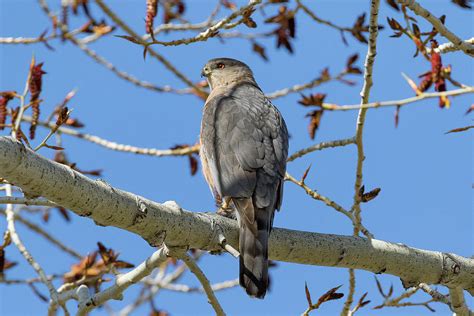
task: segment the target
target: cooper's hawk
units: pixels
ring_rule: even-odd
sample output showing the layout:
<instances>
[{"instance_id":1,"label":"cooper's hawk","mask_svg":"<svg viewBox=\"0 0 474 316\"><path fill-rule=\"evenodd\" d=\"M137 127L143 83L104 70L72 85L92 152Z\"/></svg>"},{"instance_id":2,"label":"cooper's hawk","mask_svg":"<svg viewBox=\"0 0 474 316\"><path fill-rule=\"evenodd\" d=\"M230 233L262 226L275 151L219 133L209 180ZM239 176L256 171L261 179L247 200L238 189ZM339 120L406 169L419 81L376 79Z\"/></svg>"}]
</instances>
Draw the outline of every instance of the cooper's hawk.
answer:
<instances>
[{"instance_id":1,"label":"cooper's hawk","mask_svg":"<svg viewBox=\"0 0 474 316\"><path fill-rule=\"evenodd\" d=\"M268 238L272 227L275 210L281 207L283 192L283 180L285 175L288 150L288 134L286 125L280 113L265 96L257 84L249 67L240 61L227 58L217 58L209 61L202 70L202 75L207 77L211 90L203 111L200 139L201 145L201 157L204 175L216 200L235 207L240 230L239 235L240 267L239 279L241 284L249 295L260 298L265 296L268 285Z\"/></svg>"}]
</instances>

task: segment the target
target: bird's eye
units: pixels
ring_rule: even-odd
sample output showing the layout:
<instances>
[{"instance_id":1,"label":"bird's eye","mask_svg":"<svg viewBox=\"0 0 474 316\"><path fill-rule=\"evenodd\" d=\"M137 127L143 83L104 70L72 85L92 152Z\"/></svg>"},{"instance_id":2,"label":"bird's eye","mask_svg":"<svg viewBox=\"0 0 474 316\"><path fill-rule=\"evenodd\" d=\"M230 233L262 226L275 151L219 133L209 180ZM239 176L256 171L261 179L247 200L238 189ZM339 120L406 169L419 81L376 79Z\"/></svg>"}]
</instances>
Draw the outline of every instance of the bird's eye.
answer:
<instances>
[{"instance_id":1,"label":"bird's eye","mask_svg":"<svg viewBox=\"0 0 474 316\"><path fill-rule=\"evenodd\" d=\"M226 68L224 67L226 66L222 63L218 63L217 66L217 68L222 69Z\"/></svg>"}]
</instances>

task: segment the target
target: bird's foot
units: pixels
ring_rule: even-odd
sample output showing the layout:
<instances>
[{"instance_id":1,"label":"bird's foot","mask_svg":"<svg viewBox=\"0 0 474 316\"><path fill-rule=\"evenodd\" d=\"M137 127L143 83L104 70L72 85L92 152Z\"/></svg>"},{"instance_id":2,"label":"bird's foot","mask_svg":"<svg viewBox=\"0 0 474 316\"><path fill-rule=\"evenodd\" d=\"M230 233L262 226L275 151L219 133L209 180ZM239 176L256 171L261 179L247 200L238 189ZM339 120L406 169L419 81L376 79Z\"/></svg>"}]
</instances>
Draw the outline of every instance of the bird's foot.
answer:
<instances>
[{"instance_id":1,"label":"bird's foot","mask_svg":"<svg viewBox=\"0 0 474 316\"><path fill-rule=\"evenodd\" d=\"M225 217L236 220L237 218L235 210L231 207L226 207L222 206L215 212L218 214Z\"/></svg>"}]
</instances>

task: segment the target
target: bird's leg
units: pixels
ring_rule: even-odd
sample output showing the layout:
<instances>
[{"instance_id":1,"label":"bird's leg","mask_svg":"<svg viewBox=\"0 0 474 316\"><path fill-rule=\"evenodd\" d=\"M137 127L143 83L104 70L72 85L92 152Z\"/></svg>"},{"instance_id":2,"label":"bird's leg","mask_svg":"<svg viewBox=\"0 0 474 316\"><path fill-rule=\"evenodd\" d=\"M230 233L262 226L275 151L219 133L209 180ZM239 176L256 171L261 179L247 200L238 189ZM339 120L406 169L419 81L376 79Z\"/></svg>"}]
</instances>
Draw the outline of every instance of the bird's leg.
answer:
<instances>
[{"instance_id":1,"label":"bird's leg","mask_svg":"<svg viewBox=\"0 0 474 316\"><path fill-rule=\"evenodd\" d=\"M237 219L236 217L235 210L232 205L232 202L230 197L224 197L220 206L216 212L217 214L233 219Z\"/></svg>"}]
</instances>

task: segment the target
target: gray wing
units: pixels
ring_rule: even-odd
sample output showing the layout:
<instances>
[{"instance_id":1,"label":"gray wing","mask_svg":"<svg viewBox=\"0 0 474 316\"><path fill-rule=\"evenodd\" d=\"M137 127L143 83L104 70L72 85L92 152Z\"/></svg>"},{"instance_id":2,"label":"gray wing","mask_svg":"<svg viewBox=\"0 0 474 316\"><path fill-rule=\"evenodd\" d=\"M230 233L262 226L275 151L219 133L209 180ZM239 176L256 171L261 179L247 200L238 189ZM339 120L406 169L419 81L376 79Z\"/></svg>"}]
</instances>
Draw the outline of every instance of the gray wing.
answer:
<instances>
[{"instance_id":1,"label":"gray wing","mask_svg":"<svg viewBox=\"0 0 474 316\"><path fill-rule=\"evenodd\" d=\"M284 120L279 112L264 95L258 87L251 83L242 83L231 88L227 93L214 98L209 101L204 112L202 131L203 146L217 192L222 196L228 196L236 198L254 198L254 202L258 208L264 208L273 204L275 208L279 208L281 204L282 192L282 181L285 175L288 150L288 133Z\"/></svg>"}]
</instances>

